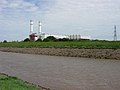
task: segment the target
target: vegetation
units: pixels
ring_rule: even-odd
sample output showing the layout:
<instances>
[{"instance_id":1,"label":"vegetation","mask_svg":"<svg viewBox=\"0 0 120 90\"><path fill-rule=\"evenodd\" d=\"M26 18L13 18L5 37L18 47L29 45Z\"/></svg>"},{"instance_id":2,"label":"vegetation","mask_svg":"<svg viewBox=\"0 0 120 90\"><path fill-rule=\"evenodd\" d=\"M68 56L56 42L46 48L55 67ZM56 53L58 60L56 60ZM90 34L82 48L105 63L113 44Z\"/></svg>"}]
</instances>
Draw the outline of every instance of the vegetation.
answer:
<instances>
[{"instance_id":1,"label":"vegetation","mask_svg":"<svg viewBox=\"0 0 120 90\"><path fill-rule=\"evenodd\" d=\"M31 39L27 38L22 42L30 42L30 40Z\"/></svg>"},{"instance_id":2,"label":"vegetation","mask_svg":"<svg viewBox=\"0 0 120 90\"><path fill-rule=\"evenodd\" d=\"M42 42L42 38L41 40L40 38L35 41L37 42Z\"/></svg>"},{"instance_id":3,"label":"vegetation","mask_svg":"<svg viewBox=\"0 0 120 90\"><path fill-rule=\"evenodd\" d=\"M58 41L71 41L67 38L60 39L62 38L58 39Z\"/></svg>"},{"instance_id":4,"label":"vegetation","mask_svg":"<svg viewBox=\"0 0 120 90\"><path fill-rule=\"evenodd\" d=\"M45 42L47 41L37 42L14 42L0 43L0 47L11 47L26 48L78 48L93 49L120 49L120 41L106 41L92 40L83 40L79 41L51 41Z\"/></svg>"},{"instance_id":5,"label":"vegetation","mask_svg":"<svg viewBox=\"0 0 120 90\"><path fill-rule=\"evenodd\" d=\"M0 90L43 90L39 88L39 87L28 83L18 79L15 77L8 76L3 74L0 74Z\"/></svg>"},{"instance_id":6,"label":"vegetation","mask_svg":"<svg viewBox=\"0 0 120 90\"><path fill-rule=\"evenodd\" d=\"M7 40L4 40L3 43L7 43Z\"/></svg>"},{"instance_id":7,"label":"vegetation","mask_svg":"<svg viewBox=\"0 0 120 90\"><path fill-rule=\"evenodd\" d=\"M53 41L57 41L57 39L53 36L48 36L48 37L43 40L43 41L48 42Z\"/></svg>"}]
</instances>

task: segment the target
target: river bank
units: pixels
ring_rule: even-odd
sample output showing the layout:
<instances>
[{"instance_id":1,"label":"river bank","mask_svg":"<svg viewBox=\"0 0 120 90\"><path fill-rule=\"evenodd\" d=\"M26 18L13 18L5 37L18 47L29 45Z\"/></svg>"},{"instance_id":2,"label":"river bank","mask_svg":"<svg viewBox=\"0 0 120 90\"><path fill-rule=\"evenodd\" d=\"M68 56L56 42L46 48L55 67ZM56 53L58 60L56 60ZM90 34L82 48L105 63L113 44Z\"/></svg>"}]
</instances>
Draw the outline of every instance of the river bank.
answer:
<instances>
[{"instance_id":1,"label":"river bank","mask_svg":"<svg viewBox=\"0 0 120 90\"><path fill-rule=\"evenodd\" d=\"M0 51L7 52L23 53L31 54L46 55L58 56L62 56L77 57L92 58L107 59L113 59L120 60L120 49L80 49L64 48L17 48L13 47L15 48L11 47L0 47Z\"/></svg>"}]
</instances>

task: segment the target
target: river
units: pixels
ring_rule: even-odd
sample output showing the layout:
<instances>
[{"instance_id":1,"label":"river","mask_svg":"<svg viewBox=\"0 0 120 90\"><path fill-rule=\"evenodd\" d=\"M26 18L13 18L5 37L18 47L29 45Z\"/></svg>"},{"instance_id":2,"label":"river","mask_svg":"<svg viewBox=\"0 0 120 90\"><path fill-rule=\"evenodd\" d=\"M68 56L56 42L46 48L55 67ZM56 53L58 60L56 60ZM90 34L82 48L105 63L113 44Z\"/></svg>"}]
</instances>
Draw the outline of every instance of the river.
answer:
<instances>
[{"instance_id":1,"label":"river","mask_svg":"<svg viewBox=\"0 0 120 90\"><path fill-rule=\"evenodd\" d=\"M119 90L120 88L120 61L118 60L111 60L97 59L81 58L77 57L73 57L53 56L39 55L25 54L2 52L0 52L0 71L1 73L5 73L9 75L15 76L23 80L42 86L49 88L52 90Z\"/></svg>"}]
</instances>

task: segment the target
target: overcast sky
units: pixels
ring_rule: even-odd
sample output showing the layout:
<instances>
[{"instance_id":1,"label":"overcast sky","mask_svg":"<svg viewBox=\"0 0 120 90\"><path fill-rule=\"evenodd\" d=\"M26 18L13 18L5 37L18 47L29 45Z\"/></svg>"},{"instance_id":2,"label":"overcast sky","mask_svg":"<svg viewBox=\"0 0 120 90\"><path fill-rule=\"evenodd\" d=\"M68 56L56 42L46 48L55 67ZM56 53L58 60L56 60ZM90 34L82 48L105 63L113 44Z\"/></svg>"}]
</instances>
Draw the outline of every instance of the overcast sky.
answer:
<instances>
[{"instance_id":1,"label":"overcast sky","mask_svg":"<svg viewBox=\"0 0 120 90\"><path fill-rule=\"evenodd\" d=\"M34 20L34 31L37 32L38 30L38 21L42 21L42 31L48 34L66 35L66 34L70 35L71 34L79 34L83 36L91 36L92 39L98 39L113 40L113 33L114 25L118 26L117 27L117 34L119 41L120 39L120 0L0 0L0 41L6 40L11 41L22 40L27 37L28 37L29 33L29 20Z\"/></svg>"}]
</instances>

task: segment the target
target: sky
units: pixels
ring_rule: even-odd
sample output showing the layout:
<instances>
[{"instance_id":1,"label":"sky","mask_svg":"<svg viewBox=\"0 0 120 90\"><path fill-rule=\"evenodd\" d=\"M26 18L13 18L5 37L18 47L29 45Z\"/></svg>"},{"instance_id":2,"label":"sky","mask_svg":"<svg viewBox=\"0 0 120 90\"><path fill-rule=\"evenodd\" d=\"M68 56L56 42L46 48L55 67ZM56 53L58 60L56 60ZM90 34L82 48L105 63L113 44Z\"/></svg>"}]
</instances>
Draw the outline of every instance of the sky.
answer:
<instances>
[{"instance_id":1,"label":"sky","mask_svg":"<svg viewBox=\"0 0 120 90\"><path fill-rule=\"evenodd\" d=\"M29 21L32 20L34 21L34 32L38 32L38 21L42 21L42 31L46 34L67 35L76 34L84 36L89 36L93 39L108 40L113 40L114 32L114 25L118 26L117 27L117 37L119 41L120 39L120 0L0 0L0 41L6 40L9 41L19 41L23 40L29 36Z\"/></svg>"}]
</instances>

